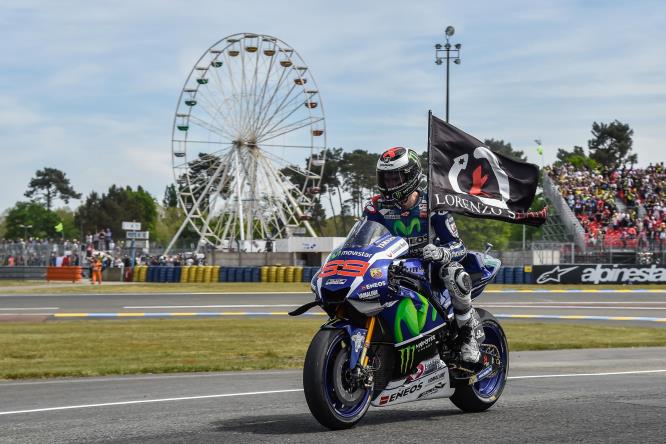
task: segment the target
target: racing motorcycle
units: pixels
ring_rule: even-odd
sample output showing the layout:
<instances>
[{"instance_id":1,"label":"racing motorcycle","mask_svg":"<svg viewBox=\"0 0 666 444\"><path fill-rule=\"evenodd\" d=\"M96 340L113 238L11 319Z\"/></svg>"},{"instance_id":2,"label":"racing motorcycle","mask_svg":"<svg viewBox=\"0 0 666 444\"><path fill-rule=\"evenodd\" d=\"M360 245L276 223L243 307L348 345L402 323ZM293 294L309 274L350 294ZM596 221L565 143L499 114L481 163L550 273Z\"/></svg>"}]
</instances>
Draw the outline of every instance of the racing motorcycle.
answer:
<instances>
[{"instance_id":1,"label":"racing motorcycle","mask_svg":"<svg viewBox=\"0 0 666 444\"><path fill-rule=\"evenodd\" d=\"M351 428L364 416L370 406L383 407L413 401L447 397L464 412L478 412L489 408L499 399L507 379L509 351L506 336L498 321L489 312L477 308L485 334L485 341L480 345L481 357L478 365L461 361L459 350L464 336L455 321L449 292L430 287L426 265L421 260L403 257L410 249L405 239L391 235L382 224L361 219L353 227L342 246L332 252L310 283L316 299L288 313L295 317L318 305L330 316L312 339L305 358L303 378L304 393L311 413L324 426L331 429ZM487 254L492 246L488 244L485 253L470 252L462 262L473 280L472 298L478 296L499 270L501 262Z\"/></svg>"}]
</instances>

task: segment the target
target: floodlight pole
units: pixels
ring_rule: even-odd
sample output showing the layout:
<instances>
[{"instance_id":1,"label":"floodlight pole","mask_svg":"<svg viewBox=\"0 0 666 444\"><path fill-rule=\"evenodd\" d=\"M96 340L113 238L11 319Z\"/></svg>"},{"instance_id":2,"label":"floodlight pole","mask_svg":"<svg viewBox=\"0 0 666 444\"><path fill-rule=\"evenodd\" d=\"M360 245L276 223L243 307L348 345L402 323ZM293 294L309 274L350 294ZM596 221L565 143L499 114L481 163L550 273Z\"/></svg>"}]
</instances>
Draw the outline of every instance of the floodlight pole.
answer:
<instances>
[{"instance_id":1,"label":"floodlight pole","mask_svg":"<svg viewBox=\"0 0 666 444\"><path fill-rule=\"evenodd\" d=\"M446 60L446 77L445 81L446 86L445 105L445 114L446 122L449 123L449 89L450 67L450 62L452 59L455 64L461 64L460 51L462 45L458 43L452 46L448 39L456 32L453 26L448 26L445 31L445 35L446 43L443 45L439 43L435 45L435 64L440 65L442 64L444 59ZM439 54L445 52L444 56Z\"/></svg>"}]
</instances>

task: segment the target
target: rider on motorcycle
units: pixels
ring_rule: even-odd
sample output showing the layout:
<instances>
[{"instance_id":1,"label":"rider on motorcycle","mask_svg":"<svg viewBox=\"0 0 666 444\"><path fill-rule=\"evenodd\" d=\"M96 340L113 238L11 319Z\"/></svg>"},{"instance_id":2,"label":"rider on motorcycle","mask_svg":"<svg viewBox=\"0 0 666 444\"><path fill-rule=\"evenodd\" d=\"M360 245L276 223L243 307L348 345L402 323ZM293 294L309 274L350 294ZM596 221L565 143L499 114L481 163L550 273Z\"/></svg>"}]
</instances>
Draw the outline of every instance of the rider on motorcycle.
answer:
<instances>
[{"instance_id":1,"label":"rider on motorcycle","mask_svg":"<svg viewBox=\"0 0 666 444\"><path fill-rule=\"evenodd\" d=\"M447 212L437 212L430 215L435 239L429 239L428 218L427 178L423 175L418 155L414 150L398 147L387 149L380 157L377 163L377 183L381 194L374 196L364 209L364 215L367 219L381 223L394 235L404 237L409 244L409 255L436 264L433 275L434 287L442 289L442 284L449 291L457 323L463 336L461 355L462 361L474 363L480 360L479 342L483 342L484 336L478 315L472 306L471 296L472 284L471 277L460 263L467 255L467 251L459 236L453 217Z\"/></svg>"}]
</instances>

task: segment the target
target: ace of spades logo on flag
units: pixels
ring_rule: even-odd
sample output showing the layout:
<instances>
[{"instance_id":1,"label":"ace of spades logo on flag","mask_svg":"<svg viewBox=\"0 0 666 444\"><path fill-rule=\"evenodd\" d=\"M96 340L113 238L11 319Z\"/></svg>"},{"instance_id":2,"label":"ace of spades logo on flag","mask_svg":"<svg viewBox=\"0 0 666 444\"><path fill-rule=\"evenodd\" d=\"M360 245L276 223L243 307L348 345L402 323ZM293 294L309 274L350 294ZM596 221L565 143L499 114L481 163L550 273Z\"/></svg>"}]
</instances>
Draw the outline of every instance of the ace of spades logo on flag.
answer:
<instances>
[{"instance_id":1,"label":"ace of spades logo on flag","mask_svg":"<svg viewBox=\"0 0 666 444\"><path fill-rule=\"evenodd\" d=\"M538 166L514 160L494 152L476 138L441 120L429 113L429 175L429 191L430 211L449 211L473 217L499 219L507 222L539 226L545 222L547 215L547 208L537 211L528 211L535 195L538 182Z\"/></svg>"}]
</instances>

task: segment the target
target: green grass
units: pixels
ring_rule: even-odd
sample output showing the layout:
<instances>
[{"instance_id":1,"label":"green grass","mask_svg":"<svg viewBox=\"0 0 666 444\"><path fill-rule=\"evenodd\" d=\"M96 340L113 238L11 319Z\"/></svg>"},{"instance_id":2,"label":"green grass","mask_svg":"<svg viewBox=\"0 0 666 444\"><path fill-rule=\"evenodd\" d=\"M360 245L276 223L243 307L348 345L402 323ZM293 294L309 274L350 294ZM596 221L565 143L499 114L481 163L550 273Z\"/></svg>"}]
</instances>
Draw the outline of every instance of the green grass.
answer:
<instances>
[{"instance_id":1,"label":"green grass","mask_svg":"<svg viewBox=\"0 0 666 444\"><path fill-rule=\"evenodd\" d=\"M89 376L121 374L279 369L302 367L307 346L323 319L246 319L180 320L159 319L151 320L18 322L0 323L0 379L12 379L66 376ZM562 324L540 324L516 322L503 322L512 351L610 347L649 346L666 346L666 329Z\"/></svg>"}]
</instances>

